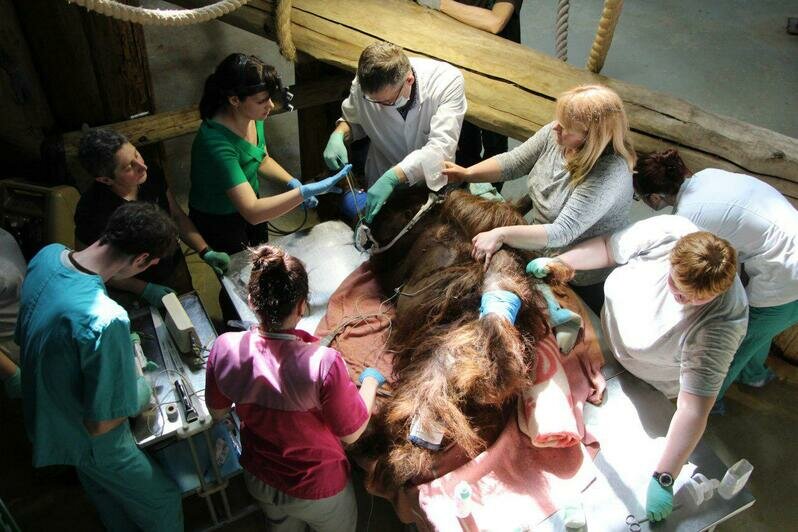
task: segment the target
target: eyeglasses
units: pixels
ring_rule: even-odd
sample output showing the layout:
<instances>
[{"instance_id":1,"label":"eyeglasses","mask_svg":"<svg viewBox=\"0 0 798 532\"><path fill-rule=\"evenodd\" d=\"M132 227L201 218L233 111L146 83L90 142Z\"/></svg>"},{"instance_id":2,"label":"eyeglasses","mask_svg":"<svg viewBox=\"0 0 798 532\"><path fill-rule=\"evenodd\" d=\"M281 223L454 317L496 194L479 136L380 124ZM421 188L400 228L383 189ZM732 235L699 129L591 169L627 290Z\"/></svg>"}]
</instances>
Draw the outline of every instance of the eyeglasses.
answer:
<instances>
[{"instance_id":1,"label":"eyeglasses","mask_svg":"<svg viewBox=\"0 0 798 532\"><path fill-rule=\"evenodd\" d=\"M393 98L389 100L390 103L384 100L376 100L369 97L365 94L363 94L363 98L368 102L378 104L387 107L391 107L395 106L398 99L405 84L405 81L403 80L395 94Z\"/></svg>"}]
</instances>

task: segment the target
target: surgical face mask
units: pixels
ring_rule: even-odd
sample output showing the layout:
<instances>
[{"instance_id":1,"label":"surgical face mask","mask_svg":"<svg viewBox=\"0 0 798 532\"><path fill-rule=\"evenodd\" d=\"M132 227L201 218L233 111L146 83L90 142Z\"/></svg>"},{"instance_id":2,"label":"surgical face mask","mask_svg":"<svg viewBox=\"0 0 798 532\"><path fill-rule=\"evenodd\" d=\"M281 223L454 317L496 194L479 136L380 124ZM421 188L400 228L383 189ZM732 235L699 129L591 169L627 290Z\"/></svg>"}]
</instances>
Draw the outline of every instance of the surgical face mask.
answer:
<instances>
[{"instance_id":1,"label":"surgical face mask","mask_svg":"<svg viewBox=\"0 0 798 532\"><path fill-rule=\"evenodd\" d=\"M407 97L400 95L395 102L393 106L393 107L400 108L406 105L409 101L409 97Z\"/></svg>"}]
</instances>

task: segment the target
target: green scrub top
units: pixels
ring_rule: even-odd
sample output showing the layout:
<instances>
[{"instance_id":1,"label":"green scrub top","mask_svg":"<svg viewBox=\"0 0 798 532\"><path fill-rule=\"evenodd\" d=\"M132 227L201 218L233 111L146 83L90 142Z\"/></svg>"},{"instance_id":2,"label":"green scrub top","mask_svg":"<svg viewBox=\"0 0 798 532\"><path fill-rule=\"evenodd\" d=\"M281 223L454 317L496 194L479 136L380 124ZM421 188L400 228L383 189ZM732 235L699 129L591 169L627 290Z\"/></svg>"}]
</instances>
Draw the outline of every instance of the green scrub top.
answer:
<instances>
[{"instance_id":1,"label":"green scrub top","mask_svg":"<svg viewBox=\"0 0 798 532\"><path fill-rule=\"evenodd\" d=\"M234 206L227 196L226 191L245 182L250 184L256 195L259 194L258 168L266 156L263 121L256 121L257 139L257 147L216 121L204 119L192 144L191 159L189 205L194 209L207 214L216 214L223 215L237 212Z\"/></svg>"},{"instance_id":2,"label":"green scrub top","mask_svg":"<svg viewBox=\"0 0 798 532\"><path fill-rule=\"evenodd\" d=\"M52 244L42 249L30 262L21 293L19 317L16 326L15 339L20 346L22 382L22 401L27 432L33 443L33 466L38 467L55 464L79 465L91 458L93 442L100 437L90 438L83 420L101 421L133 416L138 413L136 376L127 312L108 297L103 281L99 276L81 271L67 260L65 246Z\"/></svg>"}]
</instances>

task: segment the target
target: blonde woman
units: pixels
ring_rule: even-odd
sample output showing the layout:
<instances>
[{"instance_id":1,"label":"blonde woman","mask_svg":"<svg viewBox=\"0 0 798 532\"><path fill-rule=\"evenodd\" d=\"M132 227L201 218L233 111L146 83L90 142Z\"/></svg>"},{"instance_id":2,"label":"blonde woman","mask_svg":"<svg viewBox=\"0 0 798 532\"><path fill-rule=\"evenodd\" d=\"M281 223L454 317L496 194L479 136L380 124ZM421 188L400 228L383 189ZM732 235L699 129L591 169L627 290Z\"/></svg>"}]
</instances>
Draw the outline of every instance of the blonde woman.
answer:
<instances>
[{"instance_id":1,"label":"blonde woman","mask_svg":"<svg viewBox=\"0 0 798 532\"><path fill-rule=\"evenodd\" d=\"M473 239L473 257L487 265L493 254L503 245L521 249L548 249L548 254L557 254L586 239L618 230L626 225L633 194L632 175L635 159L628 123L621 99L615 92L601 85L588 85L574 88L562 94L557 100L555 121L545 126L519 147L467 168L448 163L445 172L450 182L497 182L511 180L527 174L529 198L533 208L532 225L503 227L479 234ZM573 288L598 315L603 302L603 282L610 270L579 272L572 284Z\"/></svg>"}]
</instances>

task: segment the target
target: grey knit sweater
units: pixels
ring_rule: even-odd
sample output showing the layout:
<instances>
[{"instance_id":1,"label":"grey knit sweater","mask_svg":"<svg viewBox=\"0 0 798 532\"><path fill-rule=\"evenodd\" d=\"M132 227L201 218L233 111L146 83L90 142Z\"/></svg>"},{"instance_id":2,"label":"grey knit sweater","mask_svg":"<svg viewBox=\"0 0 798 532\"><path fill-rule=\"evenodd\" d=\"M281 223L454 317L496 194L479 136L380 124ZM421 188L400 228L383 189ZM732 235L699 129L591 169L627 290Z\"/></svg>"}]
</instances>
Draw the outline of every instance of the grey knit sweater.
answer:
<instances>
[{"instance_id":1,"label":"grey knit sweater","mask_svg":"<svg viewBox=\"0 0 798 532\"><path fill-rule=\"evenodd\" d=\"M631 173L623 157L612 153L602 155L582 183L573 189L569 184L571 175L566 169L562 148L558 145L550 122L520 146L506 153L496 156L502 172L502 181L514 179L527 174L528 192L533 203L532 223L543 225L548 237L546 255L556 255L584 240L618 230L628 225L628 216L633 194ZM574 281L576 285L594 284L603 280L610 270L595 270L579 273Z\"/></svg>"}]
</instances>

